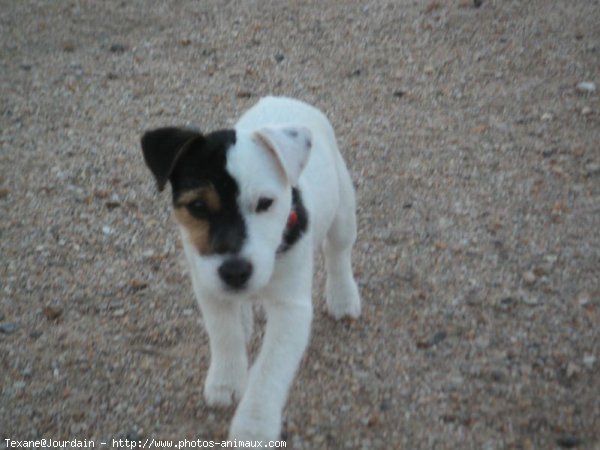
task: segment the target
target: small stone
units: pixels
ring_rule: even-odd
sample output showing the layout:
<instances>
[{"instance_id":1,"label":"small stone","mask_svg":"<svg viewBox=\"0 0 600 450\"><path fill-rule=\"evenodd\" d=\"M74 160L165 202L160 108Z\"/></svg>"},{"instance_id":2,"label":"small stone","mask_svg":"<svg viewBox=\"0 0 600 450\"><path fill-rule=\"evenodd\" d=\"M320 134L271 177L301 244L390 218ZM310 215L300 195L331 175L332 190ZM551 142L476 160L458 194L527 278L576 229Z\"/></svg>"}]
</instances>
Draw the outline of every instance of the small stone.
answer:
<instances>
[{"instance_id":1,"label":"small stone","mask_svg":"<svg viewBox=\"0 0 600 450\"><path fill-rule=\"evenodd\" d=\"M536 297L532 295L523 295L522 298L523 303L524 303L529 306L535 306L539 304L539 299Z\"/></svg>"},{"instance_id":2,"label":"small stone","mask_svg":"<svg viewBox=\"0 0 600 450\"><path fill-rule=\"evenodd\" d=\"M37 330L34 330L29 333L30 338L34 339L35 340L39 338L43 333L41 331Z\"/></svg>"},{"instance_id":3,"label":"small stone","mask_svg":"<svg viewBox=\"0 0 600 450\"><path fill-rule=\"evenodd\" d=\"M545 113L541 116L541 120L544 121L551 121L553 119L553 115L550 113Z\"/></svg>"},{"instance_id":4,"label":"small stone","mask_svg":"<svg viewBox=\"0 0 600 450\"><path fill-rule=\"evenodd\" d=\"M595 83L591 82L581 82L577 84L576 89L578 92L583 93L591 93L595 92L596 88L596 87Z\"/></svg>"},{"instance_id":5,"label":"small stone","mask_svg":"<svg viewBox=\"0 0 600 450\"><path fill-rule=\"evenodd\" d=\"M586 176L588 176L588 177L600 174L600 164L595 162L589 162L585 167Z\"/></svg>"},{"instance_id":6,"label":"small stone","mask_svg":"<svg viewBox=\"0 0 600 450\"><path fill-rule=\"evenodd\" d=\"M583 307L587 306L590 302L590 298L589 293L585 292L582 292L578 295L577 300L578 304Z\"/></svg>"},{"instance_id":7,"label":"small stone","mask_svg":"<svg viewBox=\"0 0 600 450\"><path fill-rule=\"evenodd\" d=\"M447 336L447 332L443 330L434 334L434 335L431 340L432 347L440 343L444 340L445 340Z\"/></svg>"},{"instance_id":8,"label":"small stone","mask_svg":"<svg viewBox=\"0 0 600 450\"><path fill-rule=\"evenodd\" d=\"M436 10L440 9L442 5L437 1L433 0L427 5L424 12L426 13L424 14L428 14Z\"/></svg>"},{"instance_id":9,"label":"small stone","mask_svg":"<svg viewBox=\"0 0 600 450\"><path fill-rule=\"evenodd\" d=\"M530 270L527 271L522 274L522 277L525 283L530 285L534 283L536 283L535 282L537 278L534 272Z\"/></svg>"},{"instance_id":10,"label":"small stone","mask_svg":"<svg viewBox=\"0 0 600 450\"><path fill-rule=\"evenodd\" d=\"M572 362L568 362L566 370L566 374L567 378L571 378L577 375L581 372L581 368L576 364Z\"/></svg>"},{"instance_id":11,"label":"small stone","mask_svg":"<svg viewBox=\"0 0 600 450\"><path fill-rule=\"evenodd\" d=\"M68 41L63 43L62 47L65 52L71 53L75 51L75 44L72 42Z\"/></svg>"},{"instance_id":12,"label":"small stone","mask_svg":"<svg viewBox=\"0 0 600 450\"><path fill-rule=\"evenodd\" d=\"M385 399L383 400L382 400L379 406L380 411L383 412L387 411L391 409L391 404L389 400Z\"/></svg>"},{"instance_id":13,"label":"small stone","mask_svg":"<svg viewBox=\"0 0 600 450\"><path fill-rule=\"evenodd\" d=\"M130 283L131 288L135 291L139 291L144 289L148 286L148 282L141 280L137 279L133 279Z\"/></svg>"},{"instance_id":14,"label":"small stone","mask_svg":"<svg viewBox=\"0 0 600 450\"><path fill-rule=\"evenodd\" d=\"M566 448L573 448L578 446L581 445L582 441L577 437L573 435L567 434L565 434L556 439L556 443L561 447Z\"/></svg>"},{"instance_id":15,"label":"small stone","mask_svg":"<svg viewBox=\"0 0 600 450\"><path fill-rule=\"evenodd\" d=\"M583 116L587 116L592 114L592 112L593 112L591 108L586 106L587 107L582 108L581 113Z\"/></svg>"},{"instance_id":16,"label":"small stone","mask_svg":"<svg viewBox=\"0 0 600 450\"><path fill-rule=\"evenodd\" d=\"M274 57L276 62L278 63L282 62L285 58L285 56L281 53L276 53Z\"/></svg>"},{"instance_id":17,"label":"small stone","mask_svg":"<svg viewBox=\"0 0 600 450\"><path fill-rule=\"evenodd\" d=\"M127 48L124 44L116 43L117 44L112 44L109 49L111 53L124 53L127 49Z\"/></svg>"},{"instance_id":18,"label":"small stone","mask_svg":"<svg viewBox=\"0 0 600 450\"><path fill-rule=\"evenodd\" d=\"M373 427L377 425L381 422L381 418L379 413L375 411L371 414L366 423L366 426L369 427Z\"/></svg>"},{"instance_id":19,"label":"small stone","mask_svg":"<svg viewBox=\"0 0 600 450\"><path fill-rule=\"evenodd\" d=\"M122 308L117 308L119 309L115 309L112 314L113 314L114 317L123 317L125 314L125 310Z\"/></svg>"},{"instance_id":20,"label":"small stone","mask_svg":"<svg viewBox=\"0 0 600 450\"><path fill-rule=\"evenodd\" d=\"M18 326L14 323L1 323L0 326L0 333L7 334L11 334L15 332Z\"/></svg>"},{"instance_id":21,"label":"small stone","mask_svg":"<svg viewBox=\"0 0 600 450\"><path fill-rule=\"evenodd\" d=\"M50 320L56 320L62 313L62 309L61 309L57 307L49 306L45 306L42 311L45 317Z\"/></svg>"},{"instance_id":22,"label":"small stone","mask_svg":"<svg viewBox=\"0 0 600 450\"><path fill-rule=\"evenodd\" d=\"M513 306L517 303L517 299L513 296L505 296L501 298L500 298L498 302L499 306L503 308L508 308Z\"/></svg>"},{"instance_id":23,"label":"small stone","mask_svg":"<svg viewBox=\"0 0 600 450\"><path fill-rule=\"evenodd\" d=\"M596 356L592 354L585 354L583 358L583 364L587 367L591 369L594 365L596 361Z\"/></svg>"},{"instance_id":24,"label":"small stone","mask_svg":"<svg viewBox=\"0 0 600 450\"><path fill-rule=\"evenodd\" d=\"M105 205L108 210L111 211L121 206L121 203L118 201L114 201L113 200L105 202Z\"/></svg>"},{"instance_id":25,"label":"small stone","mask_svg":"<svg viewBox=\"0 0 600 450\"><path fill-rule=\"evenodd\" d=\"M432 74L434 71L434 67L431 65L426 65L423 70L425 74Z\"/></svg>"},{"instance_id":26,"label":"small stone","mask_svg":"<svg viewBox=\"0 0 600 450\"><path fill-rule=\"evenodd\" d=\"M154 251L153 249L147 249L149 250L145 250L142 254L142 257L147 258L151 258L153 257L155 252Z\"/></svg>"},{"instance_id":27,"label":"small stone","mask_svg":"<svg viewBox=\"0 0 600 450\"><path fill-rule=\"evenodd\" d=\"M104 235L108 236L113 234L114 233L114 229L107 225L106 225L102 227L102 231Z\"/></svg>"}]
</instances>

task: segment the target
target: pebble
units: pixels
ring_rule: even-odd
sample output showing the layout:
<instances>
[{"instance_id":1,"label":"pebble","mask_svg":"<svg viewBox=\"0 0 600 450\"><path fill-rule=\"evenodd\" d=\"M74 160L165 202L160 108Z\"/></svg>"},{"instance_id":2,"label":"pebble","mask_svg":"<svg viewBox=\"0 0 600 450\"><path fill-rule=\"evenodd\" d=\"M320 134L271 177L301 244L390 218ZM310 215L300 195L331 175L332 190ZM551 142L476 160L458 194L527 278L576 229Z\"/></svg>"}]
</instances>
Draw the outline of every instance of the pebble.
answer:
<instances>
[{"instance_id":1,"label":"pebble","mask_svg":"<svg viewBox=\"0 0 600 450\"><path fill-rule=\"evenodd\" d=\"M539 300L536 296L530 295L522 295L522 302L529 306L535 306L539 304Z\"/></svg>"},{"instance_id":2,"label":"pebble","mask_svg":"<svg viewBox=\"0 0 600 450\"><path fill-rule=\"evenodd\" d=\"M155 253L153 249L148 249L143 252L142 255L145 258L151 258L153 257Z\"/></svg>"},{"instance_id":3,"label":"pebble","mask_svg":"<svg viewBox=\"0 0 600 450\"><path fill-rule=\"evenodd\" d=\"M102 230L103 234L108 236L113 234L114 233L114 229L107 225L106 225L102 227Z\"/></svg>"},{"instance_id":4,"label":"pebble","mask_svg":"<svg viewBox=\"0 0 600 450\"><path fill-rule=\"evenodd\" d=\"M581 439L573 435L567 434L565 434L556 439L556 443L561 447L566 448L573 448L578 446L582 444Z\"/></svg>"},{"instance_id":5,"label":"pebble","mask_svg":"<svg viewBox=\"0 0 600 450\"><path fill-rule=\"evenodd\" d=\"M115 309L112 314L115 317L121 317L125 315L125 309L123 308L117 308L119 309Z\"/></svg>"},{"instance_id":6,"label":"pebble","mask_svg":"<svg viewBox=\"0 0 600 450\"><path fill-rule=\"evenodd\" d=\"M432 347L440 343L444 340L445 340L447 336L447 332L443 330L434 334L434 335L431 340Z\"/></svg>"},{"instance_id":7,"label":"pebble","mask_svg":"<svg viewBox=\"0 0 600 450\"><path fill-rule=\"evenodd\" d=\"M1 324L0 325L0 333L9 334L11 334L15 332L18 326L14 323L3 323Z\"/></svg>"},{"instance_id":8,"label":"pebble","mask_svg":"<svg viewBox=\"0 0 600 450\"><path fill-rule=\"evenodd\" d=\"M590 298L589 293L585 292L581 292L578 296L577 301L580 306L585 306L589 304L590 302Z\"/></svg>"},{"instance_id":9,"label":"pebble","mask_svg":"<svg viewBox=\"0 0 600 450\"><path fill-rule=\"evenodd\" d=\"M590 177L595 175L600 174L600 164L595 162L589 162L585 167L586 176Z\"/></svg>"},{"instance_id":10,"label":"pebble","mask_svg":"<svg viewBox=\"0 0 600 450\"><path fill-rule=\"evenodd\" d=\"M544 121L551 121L553 119L553 115L550 113L545 113L541 116L541 120Z\"/></svg>"},{"instance_id":11,"label":"pebble","mask_svg":"<svg viewBox=\"0 0 600 450\"><path fill-rule=\"evenodd\" d=\"M583 116L587 116L592 114L592 110L591 108L586 106L587 107L582 108L581 113Z\"/></svg>"},{"instance_id":12,"label":"pebble","mask_svg":"<svg viewBox=\"0 0 600 450\"><path fill-rule=\"evenodd\" d=\"M126 52L127 48L124 44L116 43L114 44L112 44L109 49L111 53L122 53Z\"/></svg>"},{"instance_id":13,"label":"pebble","mask_svg":"<svg viewBox=\"0 0 600 450\"><path fill-rule=\"evenodd\" d=\"M581 82L577 84L576 88L578 92L585 93L591 93L595 92L596 88L595 84L596 83L584 81L586 82Z\"/></svg>"},{"instance_id":14,"label":"pebble","mask_svg":"<svg viewBox=\"0 0 600 450\"><path fill-rule=\"evenodd\" d=\"M583 364L589 368L592 369L596 361L596 356L592 354L585 354L583 358Z\"/></svg>"},{"instance_id":15,"label":"pebble","mask_svg":"<svg viewBox=\"0 0 600 450\"><path fill-rule=\"evenodd\" d=\"M530 270L527 271L522 274L522 277L526 284L534 284L537 278L534 272Z\"/></svg>"},{"instance_id":16,"label":"pebble","mask_svg":"<svg viewBox=\"0 0 600 450\"><path fill-rule=\"evenodd\" d=\"M62 309L56 307L50 306L45 306L42 311L45 317L50 320L56 320L62 313Z\"/></svg>"},{"instance_id":17,"label":"pebble","mask_svg":"<svg viewBox=\"0 0 600 450\"><path fill-rule=\"evenodd\" d=\"M30 337L35 340L39 338L43 333L41 331L37 330L34 330L29 333L29 335Z\"/></svg>"},{"instance_id":18,"label":"pebble","mask_svg":"<svg viewBox=\"0 0 600 450\"><path fill-rule=\"evenodd\" d=\"M581 372L581 368L576 364L572 362L569 362L566 369L566 374L567 378L571 378L577 375Z\"/></svg>"}]
</instances>

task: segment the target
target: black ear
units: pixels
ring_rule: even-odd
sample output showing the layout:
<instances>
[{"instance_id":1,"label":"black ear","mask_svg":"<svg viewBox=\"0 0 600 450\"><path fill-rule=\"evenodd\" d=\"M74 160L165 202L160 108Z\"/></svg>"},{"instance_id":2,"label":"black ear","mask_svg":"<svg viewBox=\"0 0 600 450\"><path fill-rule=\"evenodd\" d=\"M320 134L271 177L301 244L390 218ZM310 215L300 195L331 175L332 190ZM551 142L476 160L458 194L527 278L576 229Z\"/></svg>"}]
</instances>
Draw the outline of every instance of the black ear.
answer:
<instances>
[{"instance_id":1,"label":"black ear","mask_svg":"<svg viewBox=\"0 0 600 450\"><path fill-rule=\"evenodd\" d=\"M163 190L179 159L189 148L191 142L197 139L203 139L203 135L196 131L188 129L172 127L166 127L149 131L144 134L141 139L141 144L145 162L155 177L159 191Z\"/></svg>"}]
</instances>

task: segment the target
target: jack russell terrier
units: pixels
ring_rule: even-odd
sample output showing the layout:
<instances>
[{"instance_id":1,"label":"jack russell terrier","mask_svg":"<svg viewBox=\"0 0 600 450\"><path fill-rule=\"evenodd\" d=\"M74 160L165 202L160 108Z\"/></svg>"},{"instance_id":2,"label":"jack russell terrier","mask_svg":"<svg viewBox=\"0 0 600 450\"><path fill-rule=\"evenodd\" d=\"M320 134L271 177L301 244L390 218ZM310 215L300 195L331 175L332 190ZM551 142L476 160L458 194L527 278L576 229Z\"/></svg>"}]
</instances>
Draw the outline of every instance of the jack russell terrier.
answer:
<instances>
[{"instance_id":1,"label":"jack russell terrier","mask_svg":"<svg viewBox=\"0 0 600 450\"><path fill-rule=\"evenodd\" d=\"M360 295L352 273L351 254L356 235L355 196L350 176L337 146L333 129L325 115L315 108L301 101L285 98L268 97L262 99L241 117L234 128L204 134L190 129L170 127L148 131L141 139L144 158L161 191L170 181L175 219L179 227L195 293L209 337L211 361L204 387L204 398L209 405L224 406L239 401L229 432L230 439L276 440L280 437L281 420L289 389L309 340L312 312L311 292L314 253L319 246L323 249L327 271L326 303L329 314L336 319L358 317L360 313ZM267 318L264 340L254 365L249 369L246 347L253 325L252 304L257 301L264 306Z\"/></svg>"}]
</instances>

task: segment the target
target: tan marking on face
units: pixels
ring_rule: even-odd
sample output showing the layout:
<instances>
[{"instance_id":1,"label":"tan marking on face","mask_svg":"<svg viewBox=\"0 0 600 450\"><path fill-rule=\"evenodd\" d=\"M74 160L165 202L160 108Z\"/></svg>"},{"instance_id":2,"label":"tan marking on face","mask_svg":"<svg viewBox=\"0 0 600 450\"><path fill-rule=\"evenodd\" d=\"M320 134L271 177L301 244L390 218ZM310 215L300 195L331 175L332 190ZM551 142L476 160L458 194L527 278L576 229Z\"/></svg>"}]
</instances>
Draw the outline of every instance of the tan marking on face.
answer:
<instances>
[{"instance_id":1,"label":"tan marking on face","mask_svg":"<svg viewBox=\"0 0 600 450\"><path fill-rule=\"evenodd\" d=\"M181 194L176 200L177 206L183 206L191 203L196 200L201 200L206 203L209 210L214 211L219 211L221 207L221 204L219 196L212 184L187 191Z\"/></svg>"},{"instance_id":2,"label":"tan marking on face","mask_svg":"<svg viewBox=\"0 0 600 450\"><path fill-rule=\"evenodd\" d=\"M185 206L178 206L180 207L175 207L173 215L177 223L178 223L185 229L188 239L201 255L205 255L210 253L209 230L210 227L208 221L196 218L197 217L192 216Z\"/></svg>"},{"instance_id":3,"label":"tan marking on face","mask_svg":"<svg viewBox=\"0 0 600 450\"><path fill-rule=\"evenodd\" d=\"M207 220L201 219L193 216L186 207L195 201L200 200L204 202L209 211L215 212L220 210L221 204L218 193L212 185L197 188L183 193L177 198L174 210L174 218L186 231L189 239L193 245L201 255L210 254L212 250L209 236L210 226Z\"/></svg>"}]
</instances>

